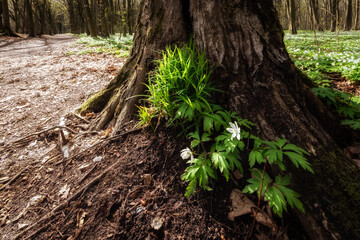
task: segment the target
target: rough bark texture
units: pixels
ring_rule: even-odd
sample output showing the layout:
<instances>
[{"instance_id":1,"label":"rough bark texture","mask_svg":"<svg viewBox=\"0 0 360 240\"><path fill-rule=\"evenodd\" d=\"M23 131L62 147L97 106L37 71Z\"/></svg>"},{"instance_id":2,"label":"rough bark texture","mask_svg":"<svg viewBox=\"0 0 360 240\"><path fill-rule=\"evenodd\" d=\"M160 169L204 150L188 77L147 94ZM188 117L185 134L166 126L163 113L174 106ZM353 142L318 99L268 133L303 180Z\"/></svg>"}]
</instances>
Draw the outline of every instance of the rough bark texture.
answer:
<instances>
[{"instance_id":1,"label":"rough bark texture","mask_svg":"<svg viewBox=\"0 0 360 240\"><path fill-rule=\"evenodd\" d=\"M266 139L273 140L277 137L286 138L291 142L300 145L312 153L311 162L316 174L312 175L289 166L295 190L301 193L307 210L305 215L294 211L310 239L360 239L360 170L343 153L338 144L346 140L335 118L329 114L327 110L311 91L309 80L297 70L286 51L283 41L283 33L271 0L266 0L259 2L251 0L224 0L156 1L148 0L143 3L132 50L131 56L117 77L103 90L95 95L82 106L82 110L90 109L103 112L96 123L96 128L103 128L112 120L116 130L133 116L134 105L138 102L136 95L143 93L146 73L153 68L151 60L156 58L158 51L168 45L189 40L190 33L194 37L197 48L204 51L209 60L216 66L214 77L226 92L221 98L225 106L238 112L241 117L247 118L256 123L256 133Z\"/></svg>"}]
</instances>

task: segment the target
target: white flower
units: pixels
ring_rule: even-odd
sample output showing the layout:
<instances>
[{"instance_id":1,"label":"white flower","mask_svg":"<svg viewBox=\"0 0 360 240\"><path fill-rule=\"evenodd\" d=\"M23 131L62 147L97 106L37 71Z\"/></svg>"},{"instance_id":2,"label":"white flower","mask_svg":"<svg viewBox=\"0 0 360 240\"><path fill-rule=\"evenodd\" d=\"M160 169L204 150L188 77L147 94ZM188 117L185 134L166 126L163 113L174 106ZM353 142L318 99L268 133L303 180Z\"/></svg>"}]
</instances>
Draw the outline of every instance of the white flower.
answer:
<instances>
[{"instance_id":1,"label":"white flower","mask_svg":"<svg viewBox=\"0 0 360 240\"><path fill-rule=\"evenodd\" d=\"M181 155L180 153L181 158L185 160L191 158L192 161L194 158L193 154L189 148L188 147L182 150L181 151Z\"/></svg>"},{"instance_id":2,"label":"white flower","mask_svg":"<svg viewBox=\"0 0 360 240\"><path fill-rule=\"evenodd\" d=\"M240 126L239 128L237 122L235 122L235 124L231 122L228 124L230 124L230 128L225 129L232 134L231 139L232 140L236 137L239 141L240 139L240 130L241 132Z\"/></svg>"}]
</instances>

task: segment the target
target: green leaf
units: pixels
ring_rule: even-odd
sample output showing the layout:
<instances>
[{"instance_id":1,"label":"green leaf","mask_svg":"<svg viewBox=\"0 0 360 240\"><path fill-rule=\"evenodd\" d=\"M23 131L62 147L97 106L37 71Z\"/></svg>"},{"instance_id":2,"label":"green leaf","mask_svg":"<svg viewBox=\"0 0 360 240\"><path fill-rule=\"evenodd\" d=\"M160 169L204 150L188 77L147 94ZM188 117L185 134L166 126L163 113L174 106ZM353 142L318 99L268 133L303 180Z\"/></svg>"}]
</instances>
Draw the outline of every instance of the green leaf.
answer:
<instances>
[{"instance_id":1,"label":"green leaf","mask_svg":"<svg viewBox=\"0 0 360 240\"><path fill-rule=\"evenodd\" d=\"M294 144L288 144L284 146L283 149L284 150L289 150L294 151L301 155L305 154L306 155L310 155L307 151L299 147Z\"/></svg>"},{"instance_id":2,"label":"green leaf","mask_svg":"<svg viewBox=\"0 0 360 240\"><path fill-rule=\"evenodd\" d=\"M282 139L278 138L276 144L279 148L281 148L286 144L287 140L286 139Z\"/></svg>"},{"instance_id":3,"label":"green leaf","mask_svg":"<svg viewBox=\"0 0 360 240\"><path fill-rule=\"evenodd\" d=\"M305 170L306 170L314 174L314 172L312 168L310 167L310 163L301 155L297 153L293 152L284 152L284 153L292 162L298 169L299 165Z\"/></svg>"},{"instance_id":4,"label":"green leaf","mask_svg":"<svg viewBox=\"0 0 360 240\"><path fill-rule=\"evenodd\" d=\"M194 193L196 189L197 181L196 179L193 179L189 184L187 188L186 187L186 191L185 196L188 197L189 197Z\"/></svg>"},{"instance_id":5,"label":"green leaf","mask_svg":"<svg viewBox=\"0 0 360 240\"><path fill-rule=\"evenodd\" d=\"M205 132L210 132L213 126L213 119L207 116L205 116L203 122L203 128Z\"/></svg>"},{"instance_id":6,"label":"green leaf","mask_svg":"<svg viewBox=\"0 0 360 240\"><path fill-rule=\"evenodd\" d=\"M250 167L253 167L257 161L260 164L264 162L265 162L264 158L262 154L259 150L255 148L255 149L252 150L249 155L249 163Z\"/></svg>"},{"instance_id":7,"label":"green leaf","mask_svg":"<svg viewBox=\"0 0 360 240\"><path fill-rule=\"evenodd\" d=\"M209 133L203 133L201 139L202 142L206 142L211 140L210 135Z\"/></svg>"},{"instance_id":8,"label":"green leaf","mask_svg":"<svg viewBox=\"0 0 360 240\"><path fill-rule=\"evenodd\" d=\"M219 152L214 152L211 156L212 162L213 162L215 167L218 167L221 173L223 173L223 174L228 181L229 179L229 164L223 155L223 153Z\"/></svg>"},{"instance_id":9,"label":"green leaf","mask_svg":"<svg viewBox=\"0 0 360 240\"><path fill-rule=\"evenodd\" d=\"M196 139L195 138L192 142L191 140L191 146L189 147L194 148L200 144L200 141Z\"/></svg>"}]
</instances>

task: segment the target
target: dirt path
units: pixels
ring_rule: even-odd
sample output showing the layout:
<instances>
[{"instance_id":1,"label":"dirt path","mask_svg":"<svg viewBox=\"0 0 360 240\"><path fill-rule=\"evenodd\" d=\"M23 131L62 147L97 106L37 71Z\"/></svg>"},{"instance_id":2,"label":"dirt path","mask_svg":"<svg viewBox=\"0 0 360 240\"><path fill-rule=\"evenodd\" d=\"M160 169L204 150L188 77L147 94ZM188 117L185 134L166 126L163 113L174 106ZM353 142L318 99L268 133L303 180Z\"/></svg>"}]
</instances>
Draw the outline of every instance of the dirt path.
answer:
<instances>
[{"instance_id":1,"label":"dirt path","mask_svg":"<svg viewBox=\"0 0 360 240\"><path fill-rule=\"evenodd\" d=\"M113 56L99 54L95 55L77 55L72 53L85 49L84 45L76 44L76 37L69 35L56 35L54 36L45 36L41 38L23 39L0 37L0 146L33 132L58 124L61 116L75 109L87 96L99 90L110 81L122 65L124 60ZM43 153L48 147L41 147L41 143L36 143L11 156L19 160L33 160ZM3 163L11 160L4 156L0 156L0 171L3 167Z\"/></svg>"}]
</instances>

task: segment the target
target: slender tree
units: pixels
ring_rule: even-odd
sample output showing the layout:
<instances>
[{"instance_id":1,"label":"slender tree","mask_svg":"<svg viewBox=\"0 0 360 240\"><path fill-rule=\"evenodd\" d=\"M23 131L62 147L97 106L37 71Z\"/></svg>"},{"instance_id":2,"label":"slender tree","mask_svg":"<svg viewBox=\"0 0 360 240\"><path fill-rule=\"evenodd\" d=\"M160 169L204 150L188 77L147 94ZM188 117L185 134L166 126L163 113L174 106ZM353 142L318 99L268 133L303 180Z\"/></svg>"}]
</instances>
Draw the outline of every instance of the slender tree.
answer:
<instances>
[{"instance_id":1,"label":"slender tree","mask_svg":"<svg viewBox=\"0 0 360 240\"><path fill-rule=\"evenodd\" d=\"M2 10L3 22L2 27L5 32L7 35L11 35L12 33L10 26L10 20L9 13L8 0L2 0Z\"/></svg>"},{"instance_id":2,"label":"slender tree","mask_svg":"<svg viewBox=\"0 0 360 240\"><path fill-rule=\"evenodd\" d=\"M84 11L85 13L88 26L88 28L90 32L91 36L95 37L96 35L97 37L97 30L96 32L95 22L93 20L88 0L83 0L84 7Z\"/></svg>"},{"instance_id":3,"label":"slender tree","mask_svg":"<svg viewBox=\"0 0 360 240\"><path fill-rule=\"evenodd\" d=\"M225 1L211 0L144 0L141 4L141 12L130 56L116 78L101 91L95 94L82 105L80 111L88 110L102 112L92 126L99 129L106 127L110 122L114 123L114 134L119 131L124 124L133 117L135 106L144 90L148 72L153 69L153 61L166 46L188 41L193 36L197 49L203 51L216 68L214 78L226 93L219 98L224 105L237 112L242 118L247 118L256 123L256 133L267 139L275 139L280 136L307 149L312 153L310 160L315 171L315 175L308 174L292 169L291 173L295 190L301 193L307 211L305 215L294 212L310 239L332 239L339 234L344 239L360 239L360 170L351 160L347 158L337 144L345 142L343 131L338 122L311 91L311 82L295 67L286 50L283 40L283 35L272 0L255 1L251 0L229 0Z\"/></svg>"},{"instance_id":4,"label":"slender tree","mask_svg":"<svg viewBox=\"0 0 360 240\"><path fill-rule=\"evenodd\" d=\"M33 15L32 4L31 0L24 0L24 4L26 13L26 18L25 22L27 23L27 27L28 33L30 37L35 37L35 29Z\"/></svg>"},{"instance_id":5,"label":"slender tree","mask_svg":"<svg viewBox=\"0 0 360 240\"><path fill-rule=\"evenodd\" d=\"M352 0L347 0L346 16L344 30L350 30L352 29L353 21L353 7L352 2L353 4Z\"/></svg>"},{"instance_id":6,"label":"slender tree","mask_svg":"<svg viewBox=\"0 0 360 240\"><path fill-rule=\"evenodd\" d=\"M289 22L289 30L291 34L297 34L296 23L295 24L296 18L296 13L295 0L286 0L286 9L287 15Z\"/></svg>"}]
</instances>

